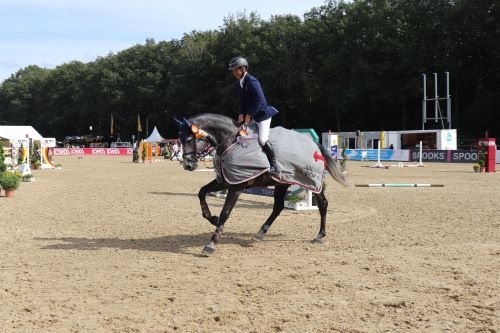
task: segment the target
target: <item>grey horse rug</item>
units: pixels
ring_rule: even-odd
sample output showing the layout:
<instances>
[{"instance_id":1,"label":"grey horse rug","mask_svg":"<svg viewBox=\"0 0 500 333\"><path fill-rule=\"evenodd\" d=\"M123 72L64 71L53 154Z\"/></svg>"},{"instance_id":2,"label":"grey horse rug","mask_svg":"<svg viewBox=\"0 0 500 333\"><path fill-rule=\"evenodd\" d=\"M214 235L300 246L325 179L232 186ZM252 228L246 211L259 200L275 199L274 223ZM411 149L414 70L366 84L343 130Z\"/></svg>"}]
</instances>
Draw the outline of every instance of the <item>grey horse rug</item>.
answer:
<instances>
[{"instance_id":1,"label":"grey horse rug","mask_svg":"<svg viewBox=\"0 0 500 333\"><path fill-rule=\"evenodd\" d=\"M271 128L269 139L275 153L278 168L280 172L271 176L278 182L297 185L316 193L321 192L323 176L325 168L325 161L317 145L310 136L280 127ZM239 184L255 178L268 171L270 166L267 157L259 143L256 134L258 130L256 124L250 124L248 128L249 135L238 137L237 141L226 149L215 161L215 165L219 182L222 176L228 184Z\"/></svg>"}]
</instances>

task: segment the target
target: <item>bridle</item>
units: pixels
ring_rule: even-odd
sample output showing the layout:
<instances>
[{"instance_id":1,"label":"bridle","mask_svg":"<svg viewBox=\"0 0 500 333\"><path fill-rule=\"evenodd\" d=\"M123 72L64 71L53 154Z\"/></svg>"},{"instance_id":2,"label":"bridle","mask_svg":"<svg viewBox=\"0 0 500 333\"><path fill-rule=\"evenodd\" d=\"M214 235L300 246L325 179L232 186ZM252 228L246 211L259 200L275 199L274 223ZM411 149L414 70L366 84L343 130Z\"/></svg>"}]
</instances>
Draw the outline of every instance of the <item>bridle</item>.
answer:
<instances>
[{"instance_id":1,"label":"bridle","mask_svg":"<svg viewBox=\"0 0 500 333\"><path fill-rule=\"evenodd\" d=\"M188 156L195 155L196 161L210 154L217 146L217 142L212 136L195 124L191 124L189 127L194 143L193 142L194 147L193 151L186 153L183 152L182 157L184 159ZM198 152L197 149L197 144L198 140L206 142L208 144L202 151Z\"/></svg>"},{"instance_id":2,"label":"bridle","mask_svg":"<svg viewBox=\"0 0 500 333\"><path fill-rule=\"evenodd\" d=\"M177 121L182 124L183 128L189 127L189 130L194 140L194 147L193 151L186 153L183 152L182 157L184 159L188 156L194 155L197 161L198 160L208 155L217 148L218 144L214 137L202 129L196 124L190 122L187 119L183 118L183 122ZM236 130L232 132L221 141L222 142L235 135L243 136L247 135L246 128L236 128ZM202 151L198 152L197 149L197 142L200 140L205 142L208 144Z\"/></svg>"}]
</instances>

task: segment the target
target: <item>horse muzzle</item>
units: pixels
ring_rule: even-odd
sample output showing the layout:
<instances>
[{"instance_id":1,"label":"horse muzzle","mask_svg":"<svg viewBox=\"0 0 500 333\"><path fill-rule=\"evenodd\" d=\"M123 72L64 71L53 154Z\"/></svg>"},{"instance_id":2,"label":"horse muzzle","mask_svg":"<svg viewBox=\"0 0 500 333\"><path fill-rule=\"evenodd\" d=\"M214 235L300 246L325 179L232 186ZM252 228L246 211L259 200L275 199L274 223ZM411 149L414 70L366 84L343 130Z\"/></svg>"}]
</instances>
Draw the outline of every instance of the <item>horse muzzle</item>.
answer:
<instances>
[{"instance_id":1,"label":"horse muzzle","mask_svg":"<svg viewBox=\"0 0 500 333\"><path fill-rule=\"evenodd\" d=\"M194 171L198 166L198 164L194 161L192 161L185 159L183 161L183 168L186 170L190 171Z\"/></svg>"}]
</instances>

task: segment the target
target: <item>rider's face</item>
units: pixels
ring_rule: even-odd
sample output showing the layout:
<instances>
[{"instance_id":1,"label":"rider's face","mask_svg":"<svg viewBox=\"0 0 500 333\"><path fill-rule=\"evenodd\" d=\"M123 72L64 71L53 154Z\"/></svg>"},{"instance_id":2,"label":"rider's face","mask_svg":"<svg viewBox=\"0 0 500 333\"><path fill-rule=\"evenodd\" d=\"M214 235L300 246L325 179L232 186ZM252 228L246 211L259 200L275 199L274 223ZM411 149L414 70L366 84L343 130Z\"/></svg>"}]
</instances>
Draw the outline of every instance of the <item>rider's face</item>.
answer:
<instances>
[{"instance_id":1,"label":"rider's face","mask_svg":"<svg viewBox=\"0 0 500 333\"><path fill-rule=\"evenodd\" d=\"M239 80L241 79L244 73L244 67L240 67L232 69L232 73L235 78Z\"/></svg>"}]
</instances>

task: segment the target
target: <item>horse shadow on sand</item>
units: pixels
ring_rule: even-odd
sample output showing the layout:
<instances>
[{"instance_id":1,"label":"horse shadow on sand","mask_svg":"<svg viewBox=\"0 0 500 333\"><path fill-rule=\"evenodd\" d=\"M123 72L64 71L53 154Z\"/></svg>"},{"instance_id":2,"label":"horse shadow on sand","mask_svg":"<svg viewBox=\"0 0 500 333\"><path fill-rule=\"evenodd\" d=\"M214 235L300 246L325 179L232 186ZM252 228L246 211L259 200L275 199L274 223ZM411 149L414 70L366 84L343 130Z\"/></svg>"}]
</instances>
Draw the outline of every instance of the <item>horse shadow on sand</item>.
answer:
<instances>
[{"instance_id":1,"label":"horse shadow on sand","mask_svg":"<svg viewBox=\"0 0 500 333\"><path fill-rule=\"evenodd\" d=\"M164 252L193 255L198 256L198 253L209 240L212 234L208 232L199 234L181 234L169 235L152 238L137 238L131 239L109 238L62 237L60 238L33 238L38 241L52 244L42 246L41 249L48 250L68 250L91 251L106 249L131 250L141 251ZM238 245L242 247L252 247L255 242L254 238L255 234L243 233L233 233L229 232L224 234L220 244L226 244Z\"/></svg>"},{"instance_id":2,"label":"horse shadow on sand","mask_svg":"<svg viewBox=\"0 0 500 333\"><path fill-rule=\"evenodd\" d=\"M34 240L51 244L42 246L41 249L50 250L69 250L92 251L103 249L134 250L141 251L164 252L193 255L198 256L197 252L203 248L210 239L212 232L207 232L198 234L177 234L151 238L137 238L131 239L109 238L62 237L60 238L36 238ZM226 244L238 245L242 247L252 247L256 241L254 238L255 234L245 233L226 232L220 242L222 245ZM237 206L241 208L263 209L272 210L273 204L254 201L249 199L239 199ZM150 194L156 195L197 197L197 194L190 193L170 192L147 192ZM220 208L224 205L224 198L211 197L217 201L210 203L211 207Z\"/></svg>"},{"instance_id":3,"label":"horse shadow on sand","mask_svg":"<svg viewBox=\"0 0 500 333\"><path fill-rule=\"evenodd\" d=\"M252 200L253 195L243 193L235 205L235 208L241 208L262 209L269 210L269 214L271 213L273 206L273 198L268 196L269 202L264 202ZM156 191L147 193L155 195L176 196L185 196L198 198L197 193L193 194L193 193L167 192L160 192ZM225 198L212 196L207 196L207 200L213 200L209 204L211 208L222 208L224 204Z\"/></svg>"}]
</instances>

